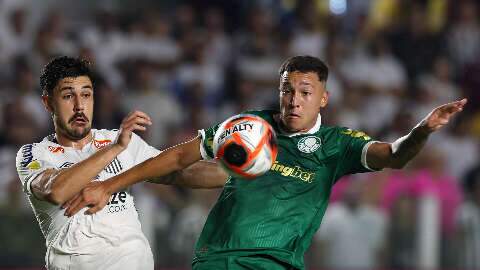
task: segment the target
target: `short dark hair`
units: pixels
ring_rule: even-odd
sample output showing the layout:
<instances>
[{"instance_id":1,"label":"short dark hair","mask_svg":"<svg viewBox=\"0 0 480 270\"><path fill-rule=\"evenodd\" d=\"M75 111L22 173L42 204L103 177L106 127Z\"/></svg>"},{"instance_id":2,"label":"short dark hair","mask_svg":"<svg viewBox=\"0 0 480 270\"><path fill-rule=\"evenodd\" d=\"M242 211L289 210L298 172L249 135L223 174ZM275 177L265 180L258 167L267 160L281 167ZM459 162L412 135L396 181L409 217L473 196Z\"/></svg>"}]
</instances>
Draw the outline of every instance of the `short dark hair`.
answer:
<instances>
[{"instance_id":1,"label":"short dark hair","mask_svg":"<svg viewBox=\"0 0 480 270\"><path fill-rule=\"evenodd\" d=\"M289 73L291 72L298 71L303 73L312 72L317 73L318 77L321 82L326 82L328 77L328 68L324 62L318 58L310 56L294 56L287 59L281 66L279 70L279 75L282 76L285 71Z\"/></svg>"},{"instance_id":2,"label":"short dark hair","mask_svg":"<svg viewBox=\"0 0 480 270\"><path fill-rule=\"evenodd\" d=\"M40 84L43 95L53 96L53 90L59 81L67 77L71 77L88 76L93 84L93 79L92 72L90 68L90 63L87 61L82 59L66 56L60 56L62 57L57 57L52 60L44 67L40 76Z\"/></svg>"}]
</instances>

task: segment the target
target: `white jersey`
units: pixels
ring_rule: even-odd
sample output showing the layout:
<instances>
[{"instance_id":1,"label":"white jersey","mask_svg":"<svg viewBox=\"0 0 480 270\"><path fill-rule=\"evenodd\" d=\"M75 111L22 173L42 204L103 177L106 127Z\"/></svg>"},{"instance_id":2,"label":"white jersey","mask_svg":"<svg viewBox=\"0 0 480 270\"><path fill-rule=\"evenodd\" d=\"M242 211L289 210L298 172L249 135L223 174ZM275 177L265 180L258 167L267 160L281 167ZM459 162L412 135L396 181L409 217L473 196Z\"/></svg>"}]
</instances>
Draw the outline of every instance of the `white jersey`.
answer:
<instances>
[{"instance_id":1,"label":"white jersey","mask_svg":"<svg viewBox=\"0 0 480 270\"><path fill-rule=\"evenodd\" d=\"M110 201L105 208L93 215L85 215L86 207L70 218L64 215L64 210L59 206L37 199L31 191L31 182L42 174L47 168L62 169L67 168L86 159L100 149L115 141L118 131L92 129L93 141L79 150L57 144L54 136L47 137L41 142L22 146L17 154L16 165L24 190L27 195L46 241L47 250L46 257L46 263L47 269L154 269L153 257L147 240L142 231L132 195L126 190L115 193L111 196ZM160 153L160 151L150 146L134 133L127 148L99 173L95 179L97 181L104 181Z\"/></svg>"}]
</instances>

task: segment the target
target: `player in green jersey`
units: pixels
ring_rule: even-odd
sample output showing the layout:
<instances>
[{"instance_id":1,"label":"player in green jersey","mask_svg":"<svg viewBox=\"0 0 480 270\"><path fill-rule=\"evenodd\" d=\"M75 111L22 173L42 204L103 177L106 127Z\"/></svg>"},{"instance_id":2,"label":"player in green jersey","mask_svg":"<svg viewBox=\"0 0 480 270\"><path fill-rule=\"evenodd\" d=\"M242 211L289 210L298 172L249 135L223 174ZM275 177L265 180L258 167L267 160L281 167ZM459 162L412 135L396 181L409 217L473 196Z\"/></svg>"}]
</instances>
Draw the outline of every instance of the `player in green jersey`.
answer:
<instances>
[{"instance_id":1,"label":"player in green jersey","mask_svg":"<svg viewBox=\"0 0 480 270\"><path fill-rule=\"evenodd\" d=\"M280 111L260 111L248 112L258 115L270 123L277 133L279 151L277 159L270 171L251 182L230 177L226 184L224 178L217 175L218 179L210 182L225 187L216 204L211 211L196 246L193 268L198 270L229 269L304 269L303 257L324 215L332 187L338 179L344 175L390 168L401 168L420 151L430 134L448 123L452 116L463 109L466 99L446 104L436 108L406 135L392 143L374 141L364 133L340 127L322 125L320 112L328 104L328 94L325 88L329 70L321 60L308 56L296 56L287 60L280 69ZM91 212L99 211L107 202L110 194L143 180L162 176L181 169L201 159L213 158L211 141L218 125L201 131L198 136L192 140L168 149L157 156L105 182L93 183L84 190L90 195L73 203L69 211L74 212L90 204Z\"/></svg>"}]
</instances>

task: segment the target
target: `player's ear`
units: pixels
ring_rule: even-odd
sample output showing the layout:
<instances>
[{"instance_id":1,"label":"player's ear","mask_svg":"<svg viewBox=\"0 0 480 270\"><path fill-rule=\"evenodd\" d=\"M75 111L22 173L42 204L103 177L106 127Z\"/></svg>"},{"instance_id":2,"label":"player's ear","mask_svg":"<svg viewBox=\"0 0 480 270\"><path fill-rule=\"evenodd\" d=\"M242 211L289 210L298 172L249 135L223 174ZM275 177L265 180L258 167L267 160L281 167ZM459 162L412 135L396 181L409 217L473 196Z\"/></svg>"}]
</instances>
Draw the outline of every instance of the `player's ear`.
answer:
<instances>
[{"instance_id":1,"label":"player's ear","mask_svg":"<svg viewBox=\"0 0 480 270\"><path fill-rule=\"evenodd\" d=\"M42 100L42 102L45 108L49 113L53 113L53 107L51 103L51 99L48 94L43 93L41 98Z\"/></svg>"},{"instance_id":2,"label":"player's ear","mask_svg":"<svg viewBox=\"0 0 480 270\"><path fill-rule=\"evenodd\" d=\"M325 108L328 103L329 92L326 89L322 94L321 98L320 107L321 108Z\"/></svg>"}]
</instances>

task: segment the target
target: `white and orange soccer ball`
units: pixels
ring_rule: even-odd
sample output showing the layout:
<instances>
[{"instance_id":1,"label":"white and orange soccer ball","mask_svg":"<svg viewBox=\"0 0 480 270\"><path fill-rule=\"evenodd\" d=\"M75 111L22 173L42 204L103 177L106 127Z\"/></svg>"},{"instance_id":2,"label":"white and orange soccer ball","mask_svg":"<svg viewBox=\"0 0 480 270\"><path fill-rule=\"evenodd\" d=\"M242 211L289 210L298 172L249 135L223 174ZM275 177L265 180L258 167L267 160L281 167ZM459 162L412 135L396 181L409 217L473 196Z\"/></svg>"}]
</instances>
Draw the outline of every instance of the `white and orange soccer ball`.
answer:
<instances>
[{"instance_id":1,"label":"white and orange soccer ball","mask_svg":"<svg viewBox=\"0 0 480 270\"><path fill-rule=\"evenodd\" d=\"M214 155L220 162L229 174L249 179L257 177L269 171L276 159L278 150L276 136L275 132L269 123L260 117L252 114L239 114L228 119L221 124L215 134L213 144Z\"/></svg>"}]
</instances>

